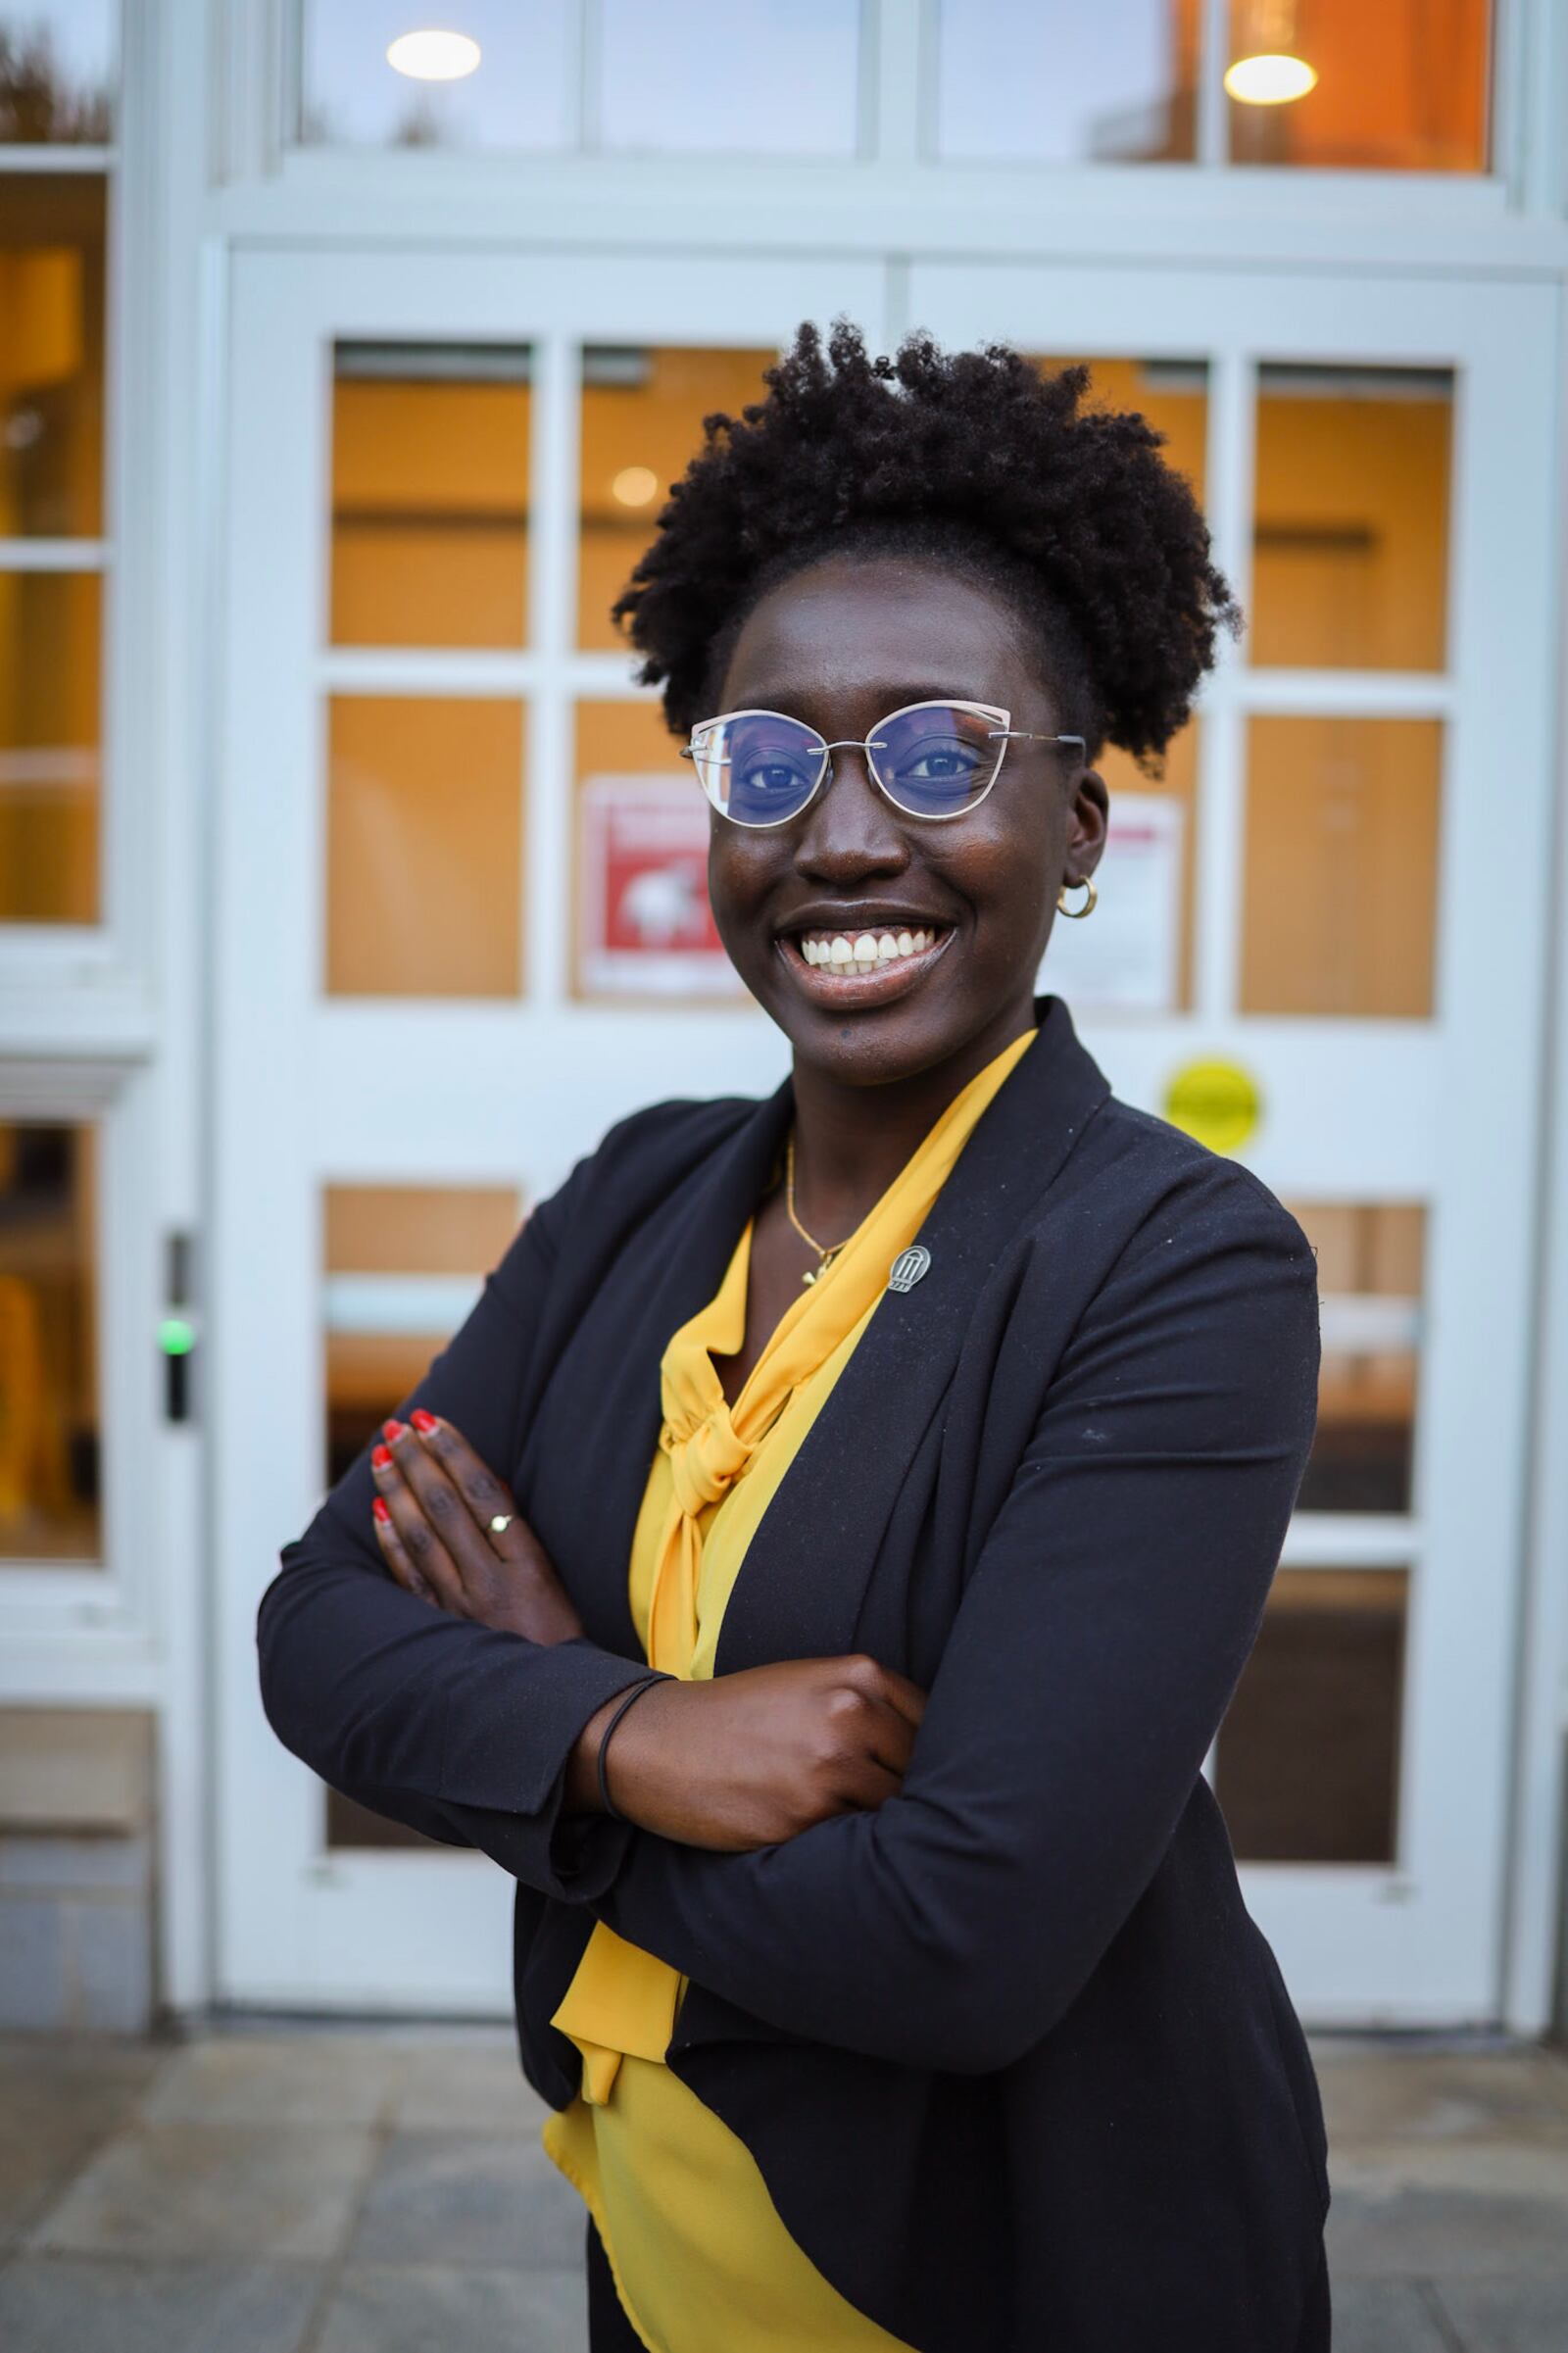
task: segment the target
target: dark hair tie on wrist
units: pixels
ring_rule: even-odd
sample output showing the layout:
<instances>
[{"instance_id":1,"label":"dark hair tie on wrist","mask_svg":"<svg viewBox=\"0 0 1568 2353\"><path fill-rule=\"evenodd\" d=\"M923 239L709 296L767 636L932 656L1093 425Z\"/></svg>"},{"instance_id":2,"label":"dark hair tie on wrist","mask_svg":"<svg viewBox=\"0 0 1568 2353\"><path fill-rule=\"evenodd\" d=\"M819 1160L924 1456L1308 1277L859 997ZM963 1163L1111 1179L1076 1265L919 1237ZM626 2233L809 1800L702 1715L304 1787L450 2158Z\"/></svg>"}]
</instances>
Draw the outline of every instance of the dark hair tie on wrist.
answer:
<instances>
[{"instance_id":1,"label":"dark hair tie on wrist","mask_svg":"<svg viewBox=\"0 0 1568 2353\"><path fill-rule=\"evenodd\" d=\"M619 1720L635 1698L657 1682L677 1679L663 1672L656 1672L633 1685L622 1697L619 1705L606 1727L598 1746L596 1762L599 1794L604 1812L614 1820L627 1820L611 1798L606 1779L606 1755L611 1736Z\"/></svg>"}]
</instances>

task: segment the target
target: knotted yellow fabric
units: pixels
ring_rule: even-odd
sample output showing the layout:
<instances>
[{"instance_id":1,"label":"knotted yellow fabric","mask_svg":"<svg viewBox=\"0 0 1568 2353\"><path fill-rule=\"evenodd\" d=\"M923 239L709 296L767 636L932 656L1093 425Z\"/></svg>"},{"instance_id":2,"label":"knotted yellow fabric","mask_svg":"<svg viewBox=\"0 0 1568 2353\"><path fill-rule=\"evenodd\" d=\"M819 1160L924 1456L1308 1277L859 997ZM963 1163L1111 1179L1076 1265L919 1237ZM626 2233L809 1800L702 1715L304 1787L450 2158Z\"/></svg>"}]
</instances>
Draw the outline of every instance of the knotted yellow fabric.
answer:
<instances>
[{"instance_id":1,"label":"knotted yellow fabric","mask_svg":"<svg viewBox=\"0 0 1568 2353\"><path fill-rule=\"evenodd\" d=\"M837 1255L783 1314L732 1405L726 1399L711 1356L737 1353L744 1344L752 1221L744 1228L717 1295L672 1335L661 1362L662 1424L635 1539L629 1592L634 1622L649 1664L687 1681L710 1676L719 1621L749 1542L819 1403L885 1293L893 1262L914 1239L980 1114L1036 1034L1033 1027L1017 1037L961 1089ZM673 1967L598 1922L553 2022L582 2053L582 2098L592 2106L609 2102L624 2053L663 2064L686 1981Z\"/></svg>"}]
</instances>

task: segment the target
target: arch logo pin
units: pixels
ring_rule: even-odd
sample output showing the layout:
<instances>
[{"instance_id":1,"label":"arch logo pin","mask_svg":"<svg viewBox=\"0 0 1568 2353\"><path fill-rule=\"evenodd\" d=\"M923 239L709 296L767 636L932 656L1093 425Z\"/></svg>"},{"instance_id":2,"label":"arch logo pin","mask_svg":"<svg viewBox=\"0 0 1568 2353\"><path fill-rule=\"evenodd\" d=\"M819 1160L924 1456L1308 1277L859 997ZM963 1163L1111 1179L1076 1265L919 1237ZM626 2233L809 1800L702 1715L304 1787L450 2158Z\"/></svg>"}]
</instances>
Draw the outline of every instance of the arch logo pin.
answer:
<instances>
[{"instance_id":1,"label":"arch logo pin","mask_svg":"<svg viewBox=\"0 0 1568 2353\"><path fill-rule=\"evenodd\" d=\"M915 1244L900 1253L891 1266L887 1287L891 1292L909 1293L931 1266L931 1253L923 1245Z\"/></svg>"}]
</instances>

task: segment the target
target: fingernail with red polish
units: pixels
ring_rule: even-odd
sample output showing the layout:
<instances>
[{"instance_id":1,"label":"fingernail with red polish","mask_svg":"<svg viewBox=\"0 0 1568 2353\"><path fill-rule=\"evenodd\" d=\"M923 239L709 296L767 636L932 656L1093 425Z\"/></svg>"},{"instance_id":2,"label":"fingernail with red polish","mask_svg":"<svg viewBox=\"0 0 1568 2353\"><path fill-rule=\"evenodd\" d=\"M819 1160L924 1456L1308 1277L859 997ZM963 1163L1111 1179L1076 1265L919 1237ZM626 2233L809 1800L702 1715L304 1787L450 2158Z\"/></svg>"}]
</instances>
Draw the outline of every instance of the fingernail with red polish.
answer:
<instances>
[{"instance_id":1,"label":"fingernail with red polish","mask_svg":"<svg viewBox=\"0 0 1568 2353\"><path fill-rule=\"evenodd\" d=\"M416 1429L422 1433L429 1433L438 1427L437 1417L422 1408L413 1409L410 1418Z\"/></svg>"},{"instance_id":2,"label":"fingernail with red polish","mask_svg":"<svg viewBox=\"0 0 1568 2353\"><path fill-rule=\"evenodd\" d=\"M390 1521L390 1513L389 1508L385 1501L380 1495L375 1495L372 1501L372 1507L375 1517L382 1522Z\"/></svg>"},{"instance_id":3,"label":"fingernail with red polish","mask_svg":"<svg viewBox=\"0 0 1568 2353\"><path fill-rule=\"evenodd\" d=\"M389 1447L384 1445L377 1445L372 1450L371 1461L374 1467L383 1470L393 1465L394 1458Z\"/></svg>"},{"instance_id":4,"label":"fingernail with red polish","mask_svg":"<svg viewBox=\"0 0 1568 2353\"><path fill-rule=\"evenodd\" d=\"M382 1427L385 1437L390 1441L394 1442L404 1434L406 1425L393 1416L384 1421Z\"/></svg>"}]
</instances>

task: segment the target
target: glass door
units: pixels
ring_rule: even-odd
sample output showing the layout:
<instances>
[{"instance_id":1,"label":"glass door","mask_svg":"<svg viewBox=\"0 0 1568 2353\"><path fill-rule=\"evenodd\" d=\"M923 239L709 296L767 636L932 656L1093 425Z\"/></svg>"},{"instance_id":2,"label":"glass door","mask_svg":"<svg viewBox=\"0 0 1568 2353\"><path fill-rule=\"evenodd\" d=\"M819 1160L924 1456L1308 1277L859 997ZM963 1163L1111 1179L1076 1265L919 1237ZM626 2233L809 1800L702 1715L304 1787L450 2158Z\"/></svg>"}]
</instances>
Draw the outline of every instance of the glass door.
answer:
<instances>
[{"instance_id":1,"label":"glass door","mask_svg":"<svg viewBox=\"0 0 1568 2353\"><path fill-rule=\"evenodd\" d=\"M1318 1253L1324 1349L1318 1437L1260 1636L1209 1758L1251 1909L1276 1946L1302 2013L1315 2023L1459 2024L1497 2016L1523 1500L1543 942L1547 887L1551 564L1548 507L1554 372L1550 296L1532 287L1169 270L1155 272L925 266L913 270L909 319L951 343L1003 334L1046 363L1089 362L1092 399L1146 412L1204 499L1216 553L1248 615L1158 778L1111 757L1113 823L1093 922L1056 928L1042 979L1067 997L1116 1091L1245 1158L1298 1215Z\"/></svg>"},{"instance_id":2,"label":"glass door","mask_svg":"<svg viewBox=\"0 0 1568 2353\"><path fill-rule=\"evenodd\" d=\"M846 311L881 333L883 270L852 261L676 263L266 252L233 263L223 588L226 658L219 788L218 1191L213 1348L221 1662L221 1973L225 1997L245 2001L505 2013L510 2003L510 1884L489 1859L426 1841L330 1792L274 1740L255 1691L254 1615L278 1551L462 1320L522 1215L623 1110L666 1093L769 1090L788 1066L783 1041L734 978L706 907L707 810L609 623L609 609L712 409L739 410L801 319Z\"/></svg>"}]
</instances>

